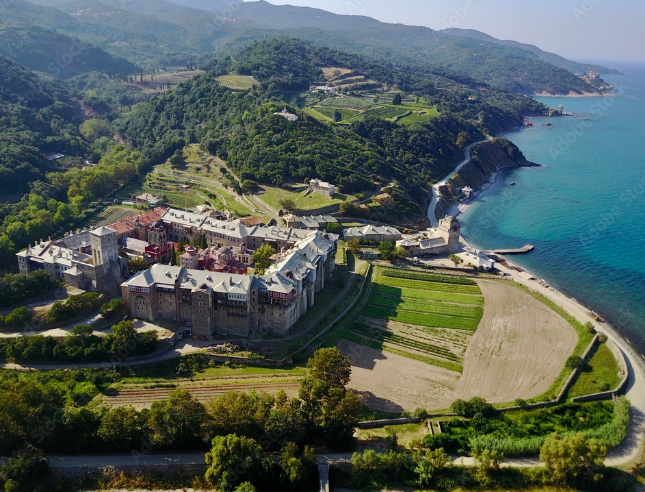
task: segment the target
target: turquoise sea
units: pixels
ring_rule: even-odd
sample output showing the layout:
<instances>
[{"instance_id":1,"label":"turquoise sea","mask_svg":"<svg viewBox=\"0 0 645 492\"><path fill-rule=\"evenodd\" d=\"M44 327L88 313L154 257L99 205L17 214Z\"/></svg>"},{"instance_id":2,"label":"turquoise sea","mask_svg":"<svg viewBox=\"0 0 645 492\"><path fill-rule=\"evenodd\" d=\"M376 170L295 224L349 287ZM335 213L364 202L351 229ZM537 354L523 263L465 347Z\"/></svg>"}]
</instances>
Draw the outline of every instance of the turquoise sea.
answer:
<instances>
[{"instance_id":1,"label":"turquoise sea","mask_svg":"<svg viewBox=\"0 0 645 492\"><path fill-rule=\"evenodd\" d=\"M534 126L506 136L523 151L529 160L542 164L542 168L526 168L507 172L462 215L463 235L476 247L487 249L535 244L537 250L527 255L513 257L513 261L600 314L645 355L645 65L603 62L624 72L625 76L603 76L605 80L619 88L621 96L608 98L538 98L542 102L554 108L563 103L565 111L575 113L575 117L551 118L533 118Z\"/></svg>"}]
</instances>

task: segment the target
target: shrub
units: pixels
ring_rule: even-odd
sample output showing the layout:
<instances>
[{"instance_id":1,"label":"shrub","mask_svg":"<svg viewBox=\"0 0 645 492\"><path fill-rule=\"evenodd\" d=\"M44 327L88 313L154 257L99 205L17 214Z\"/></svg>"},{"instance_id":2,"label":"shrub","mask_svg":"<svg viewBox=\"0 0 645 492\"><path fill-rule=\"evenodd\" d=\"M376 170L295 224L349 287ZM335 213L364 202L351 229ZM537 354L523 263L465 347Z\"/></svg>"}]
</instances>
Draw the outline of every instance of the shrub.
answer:
<instances>
[{"instance_id":1,"label":"shrub","mask_svg":"<svg viewBox=\"0 0 645 492\"><path fill-rule=\"evenodd\" d=\"M87 292L82 294L70 296L66 301L58 301L53 304L47 316L50 322L57 322L66 320L74 317L86 310L95 309L99 308L103 302L103 296L95 292Z\"/></svg>"},{"instance_id":2,"label":"shrub","mask_svg":"<svg viewBox=\"0 0 645 492\"><path fill-rule=\"evenodd\" d=\"M480 397L474 397L467 402L460 399L454 401L450 408L452 412L465 417L471 418L478 414L479 414L483 417L488 417L493 414L495 410L493 406Z\"/></svg>"},{"instance_id":3,"label":"shrub","mask_svg":"<svg viewBox=\"0 0 645 492\"><path fill-rule=\"evenodd\" d=\"M572 356L567 359L566 364L565 363L566 368L573 370L575 369L579 369L583 367L585 363L583 359L581 357L577 356Z\"/></svg>"},{"instance_id":4,"label":"shrub","mask_svg":"<svg viewBox=\"0 0 645 492\"><path fill-rule=\"evenodd\" d=\"M124 304L122 300L114 299L107 303L104 304L100 307L99 312L104 319L112 319L116 317L124 312Z\"/></svg>"},{"instance_id":5,"label":"shrub","mask_svg":"<svg viewBox=\"0 0 645 492\"><path fill-rule=\"evenodd\" d=\"M586 329L588 333L595 334L597 332L594 326L591 322L587 322L586 324L585 322L584 328Z\"/></svg>"},{"instance_id":6,"label":"shrub","mask_svg":"<svg viewBox=\"0 0 645 492\"><path fill-rule=\"evenodd\" d=\"M426 409L419 407L420 408L416 408L412 414L415 417L424 418L426 417L428 413Z\"/></svg>"},{"instance_id":7,"label":"shrub","mask_svg":"<svg viewBox=\"0 0 645 492\"><path fill-rule=\"evenodd\" d=\"M25 307L19 307L4 317L0 316L0 324L2 324L14 328L19 328L25 325L29 321L31 320L31 312Z\"/></svg>"},{"instance_id":8,"label":"shrub","mask_svg":"<svg viewBox=\"0 0 645 492\"><path fill-rule=\"evenodd\" d=\"M2 475L6 481L4 486L6 491L13 491L28 492L33 490L40 485L45 483L50 474L49 462L40 454L30 448L15 457L9 459L2 467Z\"/></svg>"}]
</instances>

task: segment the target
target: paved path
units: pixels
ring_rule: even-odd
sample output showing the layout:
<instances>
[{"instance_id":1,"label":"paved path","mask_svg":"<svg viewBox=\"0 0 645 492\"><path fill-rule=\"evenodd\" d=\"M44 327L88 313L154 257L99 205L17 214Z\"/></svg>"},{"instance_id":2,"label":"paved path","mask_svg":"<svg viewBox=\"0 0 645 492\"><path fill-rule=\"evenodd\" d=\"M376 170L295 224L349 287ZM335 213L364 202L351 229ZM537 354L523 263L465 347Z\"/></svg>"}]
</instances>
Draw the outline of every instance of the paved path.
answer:
<instances>
[{"instance_id":1,"label":"paved path","mask_svg":"<svg viewBox=\"0 0 645 492\"><path fill-rule=\"evenodd\" d=\"M438 228L439 222L436 216L436 209L440 197L439 188L444 185L464 167L471 159L471 151L472 147L488 140L483 140L467 146L464 151L464 159L453 171L453 172L443 179L432 186L432 199L427 212L427 216L432 227Z\"/></svg>"}]
</instances>

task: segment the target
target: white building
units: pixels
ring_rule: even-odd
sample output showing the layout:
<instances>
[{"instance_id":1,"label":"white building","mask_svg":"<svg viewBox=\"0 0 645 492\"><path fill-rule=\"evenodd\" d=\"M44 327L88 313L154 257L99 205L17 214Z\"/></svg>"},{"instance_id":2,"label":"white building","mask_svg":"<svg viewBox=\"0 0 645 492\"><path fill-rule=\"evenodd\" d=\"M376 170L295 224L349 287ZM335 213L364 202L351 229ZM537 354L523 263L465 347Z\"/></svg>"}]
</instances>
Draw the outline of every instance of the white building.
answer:
<instances>
[{"instance_id":1,"label":"white building","mask_svg":"<svg viewBox=\"0 0 645 492\"><path fill-rule=\"evenodd\" d=\"M277 112L273 114L281 116L290 121L295 122L299 120L299 117L295 114L289 112L287 108L284 108L281 112Z\"/></svg>"},{"instance_id":2,"label":"white building","mask_svg":"<svg viewBox=\"0 0 645 492\"><path fill-rule=\"evenodd\" d=\"M456 255L461 258L466 265L471 265L477 268L478 271L482 271L487 272L492 270L495 266L495 261L478 251L473 252L463 252Z\"/></svg>"},{"instance_id":3,"label":"white building","mask_svg":"<svg viewBox=\"0 0 645 492\"><path fill-rule=\"evenodd\" d=\"M318 179L312 179L309 183L309 189L314 192L318 193L330 198L336 193L336 189L335 185L322 181Z\"/></svg>"}]
</instances>

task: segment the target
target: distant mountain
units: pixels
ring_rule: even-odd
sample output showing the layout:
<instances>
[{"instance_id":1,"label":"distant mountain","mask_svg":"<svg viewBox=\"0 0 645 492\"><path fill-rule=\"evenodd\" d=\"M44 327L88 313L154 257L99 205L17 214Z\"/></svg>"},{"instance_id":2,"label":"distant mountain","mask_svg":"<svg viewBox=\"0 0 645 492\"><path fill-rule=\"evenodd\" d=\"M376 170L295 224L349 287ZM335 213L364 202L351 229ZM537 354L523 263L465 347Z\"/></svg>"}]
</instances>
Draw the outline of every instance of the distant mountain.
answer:
<instances>
[{"instance_id":1,"label":"distant mountain","mask_svg":"<svg viewBox=\"0 0 645 492\"><path fill-rule=\"evenodd\" d=\"M601 74L616 73L616 71L600 65L582 63L569 60L559 55L542 50L536 46L511 40L501 40L480 31L468 29L448 28L440 32L455 36L464 37L496 44L518 48L528 51L535 54L542 60L558 67L569 71L575 74L582 74L591 70Z\"/></svg>"},{"instance_id":2,"label":"distant mountain","mask_svg":"<svg viewBox=\"0 0 645 492\"><path fill-rule=\"evenodd\" d=\"M363 55L394 63L441 66L486 82L500 89L529 94L541 92L560 93L595 91L592 87L571 73L542 60L536 54L521 48L450 35L427 28L384 23L368 17L333 14L322 10L304 7L276 6L262 1L241 4L235 17L241 21L253 21L255 25L274 30L282 30L290 36L308 40L314 43L339 49L354 51Z\"/></svg>"},{"instance_id":3,"label":"distant mountain","mask_svg":"<svg viewBox=\"0 0 645 492\"><path fill-rule=\"evenodd\" d=\"M180 6L218 13L221 13L236 8L245 1L241 0L170 0L170 2Z\"/></svg>"},{"instance_id":4,"label":"distant mountain","mask_svg":"<svg viewBox=\"0 0 645 492\"><path fill-rule=\"evenodd\" d=\"M3 12L4 22L25 22L70 34L97 45L113 55L125 58L148 69L184 65L189 62L203 62L212 57L214 51L235 50L255 40L279 37L300 38L318 45L353 52L400 67L413 66L453 72L487 83L496 88L523 94L546 93L559 94L593 92L594 88L568 71L541 60L537 54L517 47L451 35L426 28L384 23L368 17L335 14L313 8L273 5L263 1L241 3L237 0L70 0L35 0L49 7L37 7L22 0L13 0Z\"/></svg>"},{"instance_id":5,"label":"distant mountain","mask_svg":"<svg viewBox=\"0 0 645 492\"><path fill-rule=\"evenodd\" d=\"M66 78L93 71L112 73L135 73L135 66L127 60L115 58L100 48L53 31L34 26L17 27L13 26L0 26L0 54L17 62L30 69L48 73L57 77Z\"/></svg>"}]
</instances>

